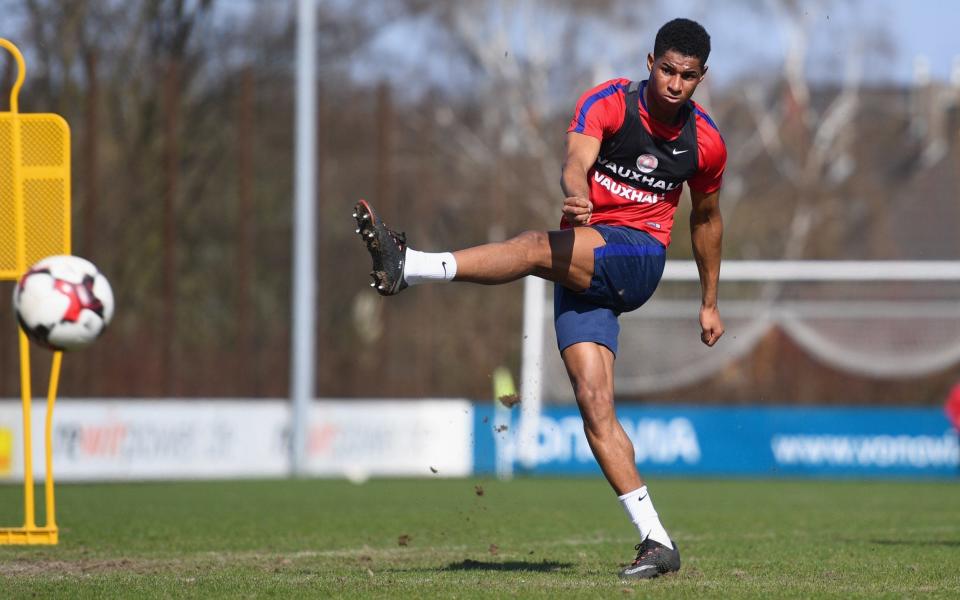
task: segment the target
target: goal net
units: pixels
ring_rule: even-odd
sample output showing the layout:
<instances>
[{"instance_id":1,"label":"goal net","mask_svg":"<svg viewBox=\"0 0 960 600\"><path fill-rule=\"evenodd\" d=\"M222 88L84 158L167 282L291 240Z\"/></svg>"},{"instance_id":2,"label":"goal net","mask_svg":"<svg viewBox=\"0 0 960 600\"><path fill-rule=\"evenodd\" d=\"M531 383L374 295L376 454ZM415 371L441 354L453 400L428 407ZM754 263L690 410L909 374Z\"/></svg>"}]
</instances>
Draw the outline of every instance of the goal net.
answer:
<instances>
[{"instance_id":1,"label":"goal net","mask_svg":"<svg viewBox=\"0 0 960 600\"><path fill-rule=\"evenodd\" d=\"M638 310L622 316L615 384L617 398L656 398L682 388L698 387L698 394L710 394L707 383L739 378L743 394L742 402L750 402L750 369L735 368L746 360L762 361L771 343L791 344L795 351L841 377L889 381L915 380L941 375L960 366L960 261L798 261L726 261L721 270L720 307L726 333L716 347L708 348L699 341L699 283L694 262L669 261L665 276L653 299ZM572 390L557 351L552 322L552 308L548 293L543 313L542 394L545 403L573 403ZM789 363L772 365L773 370L784 374L799 367ZM771 399L778 403L791 403L792 397Z\"/></svg>"}]
</instances>

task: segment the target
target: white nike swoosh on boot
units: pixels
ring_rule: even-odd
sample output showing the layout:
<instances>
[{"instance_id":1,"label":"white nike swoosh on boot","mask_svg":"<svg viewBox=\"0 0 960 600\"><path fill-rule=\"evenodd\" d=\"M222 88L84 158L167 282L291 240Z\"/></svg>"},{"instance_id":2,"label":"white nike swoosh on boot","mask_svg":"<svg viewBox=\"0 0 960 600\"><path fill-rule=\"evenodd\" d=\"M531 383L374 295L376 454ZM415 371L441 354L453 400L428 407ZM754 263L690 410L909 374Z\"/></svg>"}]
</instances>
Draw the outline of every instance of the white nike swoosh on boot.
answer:
<instances>
[{"instance_id":1,"label":"white nike swoosh on boot","mask_svg":"<svg viewBox=\"0 0 960 600\"><path fill-rule=\"evenodd\" d=\"M658 568L654 565L642 565L633 570L629 569L625 570L625 573L630 574L636 573L648 569L654 569Z\"/></svg>"}]
</instances>

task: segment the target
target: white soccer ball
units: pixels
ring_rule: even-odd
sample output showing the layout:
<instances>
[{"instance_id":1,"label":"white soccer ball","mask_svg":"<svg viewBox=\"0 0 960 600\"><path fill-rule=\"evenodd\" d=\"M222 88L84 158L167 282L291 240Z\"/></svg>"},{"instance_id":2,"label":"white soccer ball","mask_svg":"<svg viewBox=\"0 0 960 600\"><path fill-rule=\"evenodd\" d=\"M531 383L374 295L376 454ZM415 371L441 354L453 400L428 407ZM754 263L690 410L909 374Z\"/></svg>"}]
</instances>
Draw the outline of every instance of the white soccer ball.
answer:
<instances>
[{"instance_id":1,"label":"white soccer ball","mask_svg":"<svg viewBox=\"0 0 960 600\"><path fill-rule=\"evenodd\" d=\"M72 350L88 345L99 337L111 320L114 312L114 297L109 282L90 261L74 256L61 255L44 258L32 266L19 280L14 290L13 301L16 316L21 327L30 338L40 345L53 350Z\"/></svg>"}]
</instances>

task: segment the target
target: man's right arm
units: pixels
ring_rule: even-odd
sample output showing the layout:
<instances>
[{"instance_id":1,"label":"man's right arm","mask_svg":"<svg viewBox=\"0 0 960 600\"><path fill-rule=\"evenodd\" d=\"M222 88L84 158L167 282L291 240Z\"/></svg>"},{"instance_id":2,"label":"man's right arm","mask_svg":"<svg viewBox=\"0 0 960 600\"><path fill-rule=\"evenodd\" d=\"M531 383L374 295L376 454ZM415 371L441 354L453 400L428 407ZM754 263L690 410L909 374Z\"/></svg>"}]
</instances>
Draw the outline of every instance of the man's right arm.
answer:
<instances>
[{"instance_id":1,"label":"man's right arm","mask_svg":"<svg viewBox=\"0 0 960 600\"><path fill-rule=\"evenodd\" d=\"M562 171L561 186L565 196L564 206L562 210L564 220L575 226L588 225L592 214L593 205L590 201L590 190L588 174L598 157L601 141L594 137L570 131L567 135L566 155Z\"/></svg>"}]
</instances>

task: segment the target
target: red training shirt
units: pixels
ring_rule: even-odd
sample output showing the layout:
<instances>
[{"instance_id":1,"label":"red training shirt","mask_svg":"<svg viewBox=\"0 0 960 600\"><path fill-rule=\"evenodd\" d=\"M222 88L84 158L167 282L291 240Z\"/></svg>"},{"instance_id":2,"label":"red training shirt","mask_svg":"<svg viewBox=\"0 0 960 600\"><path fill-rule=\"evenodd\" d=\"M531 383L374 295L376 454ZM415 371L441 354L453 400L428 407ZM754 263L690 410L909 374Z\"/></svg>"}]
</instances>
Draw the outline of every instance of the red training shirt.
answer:
<instances>
[{"instance_id":1,"label":"red training shirt","mask_svg":"<svg viewBox=\"0 0 960 600\"><path fill-rule=\"evenodd\" d=\"M638 203L625 198L622 194L615 194L598 182L595 164L588 174L590 185L590 199L594 206L590 224L622 225L646 231L668 247L676 208L683 188L662 193L656 202ZM575 113L567 131L585 134L602 141L616 133L623 123L625 114L625 96L630 79L618 78L600 84L584 93L577 103ZM716 125L701 106L693 102L697 131L698 167L696 174L686 183L693 190L704 193L714 192L721 188L727 155L725 144ZM671 125L652 119L646 109L642 88L639 97L639 113L642 124L652 136L670 141L678 139L684 123ZM572 226L563 221L561 228L568 228ZM660 226L655 227L645 224L649 222Z\"/></svg>"}]
</instances>

